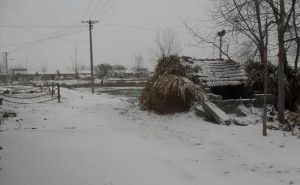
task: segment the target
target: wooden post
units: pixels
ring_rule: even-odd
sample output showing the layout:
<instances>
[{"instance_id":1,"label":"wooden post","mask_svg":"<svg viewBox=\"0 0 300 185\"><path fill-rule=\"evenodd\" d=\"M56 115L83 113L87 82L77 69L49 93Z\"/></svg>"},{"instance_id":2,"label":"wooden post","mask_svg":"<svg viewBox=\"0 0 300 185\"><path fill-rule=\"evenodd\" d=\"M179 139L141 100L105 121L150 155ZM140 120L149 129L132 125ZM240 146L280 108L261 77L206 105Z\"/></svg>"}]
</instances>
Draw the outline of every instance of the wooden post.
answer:
<instances>
[{"instance_id":1,"label":"wooden post","mask_svg":"<svg viewBox=\"0 0 300 185\"><path fill-rule=\"evenodd\" d=\"M54 93L54 83L52 81L51 90L51 95L53 99Z\"/></svg>"},{"instance_id":2,"label":"wooden post","mask_svg":"<svg viewBox=\"0 0 300 185\"><path fill-rule=\"evenodd\" d=\"M42 87L42 85L39 85L41 93L43 92Z\"/></svg>"},{"instance_id":3,"label":"wooden post","mask_svg":"<svg viewBox=\"0 0 300 185\"><path fill-rule=\"evenodd\" d=\"M60 100L61 97L60 94L60 84L58 82L57 86L58 90L58 103L62 102Z\"/></svg>"},{"instance_id":4,"label":"wooden post","mask_svg":"<svg viewBox=\"0 0 300 185\"><path fill-rule=\"evenodd\" d=\"M2 100L3 102L3 98L0 98L0 105L4 104L3 103Z\"/></svg>"}]
</instances>

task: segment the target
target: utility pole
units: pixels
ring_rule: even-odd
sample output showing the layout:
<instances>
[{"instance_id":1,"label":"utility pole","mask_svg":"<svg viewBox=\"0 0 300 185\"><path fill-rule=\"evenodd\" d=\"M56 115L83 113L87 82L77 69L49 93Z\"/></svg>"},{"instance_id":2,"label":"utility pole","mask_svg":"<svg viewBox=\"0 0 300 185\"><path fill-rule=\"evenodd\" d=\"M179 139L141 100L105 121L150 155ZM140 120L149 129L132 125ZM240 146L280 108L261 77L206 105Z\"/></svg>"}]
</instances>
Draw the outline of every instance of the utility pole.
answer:
<instances>
[{"instance_id":1,"label":"utility pole","mask_svg":"<svg viewBox=\"0 0 300 185\"><path fill-rule=\"evenodd\" d=\"M91 70L91 84L92 92L94 95L94 78L93 63L93 55L92 40L92 32L93 24L97 23L100 21L95 21L89 20L87 21L82 21L82 23L88 23L89 27L89 31L90 43L90 54Z\"/></svg>"},{"instance_id":2,"label":"utility pole","mask_svg":"<svg viewBox=\"0 0 300 185\"><path fill-rule=\"evenodd\" d=\"M2 52L4 53L5 61L5 71L6 75L5 73L6 79L6 83L8 83L8 74L9 76L8 67L8 52Z\"/></svg>"},{"instance_id":3,"label":"utility pole","mask_svg":"<svg viewBox=\"0 0 300 185\"><path fill-rule=\"evenodd\" d=\"M8 52L2 52L4 53L5 61L5 66L6 76L8 76Z\"/></svg>"},{"instance_id":4,"label":"utility pole","mask_svg":"<svg viewBox=\"0 0 300 185\"><path fill-rule=\"evenodd\" d=\"M225 32L226 34L225 30L223 30L217 33L217 34L220 38L219 53L219 58L221 61L222 57L222 48L223 40L222 39L224 35L225 37Z\"/></svg>"},{"instance_id":5,"label":"utility pole","mask_svg":"<svg viewBox=\"0 0 300 185\"><path fill-rule=\"evenodd\" d=\"M78 74L78 62L77 61L78 57L78 53L77 42L75 45L74 52L75 52L74 55L75 53L74 63L75 67L74 65L75 69L75 73Z\"/></svg>"}]
</instances>

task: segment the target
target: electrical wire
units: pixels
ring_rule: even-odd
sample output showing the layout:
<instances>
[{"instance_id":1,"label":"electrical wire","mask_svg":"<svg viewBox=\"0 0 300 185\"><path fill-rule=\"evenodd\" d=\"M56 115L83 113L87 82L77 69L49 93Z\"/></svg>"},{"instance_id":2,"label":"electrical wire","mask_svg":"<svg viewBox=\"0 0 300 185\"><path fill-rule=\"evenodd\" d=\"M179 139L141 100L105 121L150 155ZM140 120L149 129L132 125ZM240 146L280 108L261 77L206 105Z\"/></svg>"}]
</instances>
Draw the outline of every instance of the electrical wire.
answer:
<instances>
[{"instance_id":1,"label":"electrical wire","mask_svg":"<svg viewBox=\"0 0 300 185\"><path fill-rule=\"evenodd\" d=\"M56 39L62 37L68 36L73 34L86 31L86 29L80 29L82 30L78 30L70 33L61 34L56 36L53 36L48 38L35 40L30 42L24 43L23 42L23 46L20 46L15 48L9 51L14 52L27 48L32 47L49 40Z\"/></svg>"},{"instance_id":2,"label":"electrical wire","mask_svg":"<svg viewBox=\"0 0 300 185\"><path fill-rule=\"evenodd\" d=\"M16 25L4 20L1 20L0 18L0 21L10 25L15 28L28 32L41 36L46 37L46 39L47 41L50 37L50 40L55 39L62 41L67 41L67 42L71 41L74 42L74 40L62 39L60 35L67 30L67 29L72 27L76 25L77 23L70 25L64 29L60 30L59 32L55 32L55 33L49 35L45 34L44 34L27 29L19 25ZM0 48L4 48L11 47L18 45L25 45L33 43L44 40L45 39L40 39L33 41L29 42L14 44L7 44L3 46L0 46Z\"/></svg>"},{"instance_id":3,"label":"electrical wire","mask_svg":"<svg viewBox=\"0 0 300 185\"><path fill-rule=\"evenodd\" d=\"M85 18L87 15L93 2L93 0L90 0L89 4L82 18L82 20L85 19Z\"/></svg>"},{"instance_id":4,"label":"electrical wire","mask_svg":"<svg viewBox=\"0 0 300 185\"><path fill-rule=\"evenodd\" d=\"M25 28L40 29L54 29L69 28L82 27L82 25L46 25L42 26L38 25L40 26L34 25L17 25L22 27ZM7 25L0 25L0 29L2 26L3 28L8 27L8 28L13 27L15 26Z\"/></svg>"},{"instance_id":5,"label":"electrical wire","mask_svg":"<svg viewBox=\"0 0 300 185\"><path fill-rule=\"evenodd\" d=\"M101 15L107 4L110 0L106 0L105 2L99 10L97 14L96 13L94 19L98 20L100 19L98 19L100 15Z\"/></svg>"},{"instance_id":6,"label":"electrical wire","mask_svg":"<svg viewBox=\"0 0 300 185\"><path fill-rule=\"evenodd\" d=\"M103 16L101 16L97 19L100 20L106 15L116 2L118 0L113 0L113 1L109 7L102 15Z\"/></svg>"},{"instance_id":7,"label":"electrical wire","mask_svg":"<svg viewBox=\"0 0 300 185\"><path fill-rule=\"evenodd\" d=\"M50 35L45 34L30 30L30 29L25 28L22 26L10 23L10 22L3 20L0 19L0 21L10 25L13 27L23 31L31 33L36 35L45 37L49 37ZM58 38L58 40L67 41L69 40L63 39Z\"/></svg>"},{"instance_id":8,"label":"electrical wire","mask_svg":"<svg viewBox=\"0 0 300 185\"><path fill-rule=\"evenodd\" d=\"M5 21L0 19L0 21L10 25L15 28L20 29L18 30L23 30L23 31L31 33L37 35L41 36L45 36L47 35L43 34L30 30L18 25L13 24L7 21Z\"/></svg>"},{"instance_id":9,"label":"electrical wire","mask_svg":"<svg viewBox=\"0 0 300 185\"><path fill-rule=\"evenodd\" d=\"M93 16L98 7L100 3L101 1L102 3L102 0L98 0L94 8L91 12L88 17L90 18L93 17L92 14Z\"/></svg>"},{"instance_id":10,"label":"electrical wire","mask_svg":"<svg viewBox=\"0 0 300 185\"><path fill-rule=\"evenodd\" d=\"M102 23L100 21L100 23L96 25L99 26L97 25L101 26L105 26L112 27L120 28L137 29L148 30L155 31L159 31L168 30L171 28L166 28L152 27L138 26L134 25L118 24ZM172 28L172 31L181 32L187 33L183 30L180 30Z\"/></svg>"},{"instance_id":11,"label":"electrical wire","mask_svg":"<svg viewBox=\"0 0 300 185\"><path fill-rule=\"evenodd\" d=\"M76 29L83 28L81 24L77 22L74 23L70 25L64 26L64 29L61 30L52 34L47 35L43 34L41 34L47 38L43 38L27 42L22 43L16 45L21 45L14 48L16 49L10 50L13 51L17 51L24 48L31 47L40 43L50 40L56 39L69 42L70 41L74 42L74 40L60 39L62 37L70 35L78 32L78 31L72 32L66 32L67 30L72 28L73 31L74 29L74 27L81 25L81 26ZM30 31L21 27L22 26L15 25L7 21L1 20L3 22L12 25L12 26L20 28L24 30L24 31ZM15 46L16 44L9 44L11 45L0 46L0 48L4 48L11 47ZM85 29L83 30L79 30L79 33L80 32L85 31ZM39 35L41 35L40 32ZM36 31L35 33L37 33Z\"/></svg>"}]
</instances>

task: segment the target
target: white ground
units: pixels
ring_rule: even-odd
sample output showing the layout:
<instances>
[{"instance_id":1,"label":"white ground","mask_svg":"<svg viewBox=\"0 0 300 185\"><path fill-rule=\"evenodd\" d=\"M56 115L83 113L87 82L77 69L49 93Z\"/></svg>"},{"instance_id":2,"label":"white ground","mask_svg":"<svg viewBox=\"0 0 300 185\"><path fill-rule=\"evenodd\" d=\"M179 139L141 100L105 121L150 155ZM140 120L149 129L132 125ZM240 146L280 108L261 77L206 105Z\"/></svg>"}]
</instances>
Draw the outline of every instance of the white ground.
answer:
<instances>
[{"instance_id":1,"label":"white ground","mask_svg":"<svg viewBox=\"0 0 300 185\"><path fill-rule=\"evenodd\" d=\"M195 116L193 112L166 116L161 116L139 110L125 98L114 97L107 95L92 95L87 92L81 92L62 89L63 98L60 104L55 102L42 104L28 105L15 105L4 102L2 108L8 108L17 112L19 117L6 120L0 133L0 145L4 147L0 154L1 158L0 163L1 172L0 177L0 185L187 185L192 184L227 185L267 185L300 184L300 140L288 133L285 134L281 131L270 131L267 137L261 136L261 125L252 125L245 127L233 126L221 126L207 122Z\"/></svg>"}]
</instances>

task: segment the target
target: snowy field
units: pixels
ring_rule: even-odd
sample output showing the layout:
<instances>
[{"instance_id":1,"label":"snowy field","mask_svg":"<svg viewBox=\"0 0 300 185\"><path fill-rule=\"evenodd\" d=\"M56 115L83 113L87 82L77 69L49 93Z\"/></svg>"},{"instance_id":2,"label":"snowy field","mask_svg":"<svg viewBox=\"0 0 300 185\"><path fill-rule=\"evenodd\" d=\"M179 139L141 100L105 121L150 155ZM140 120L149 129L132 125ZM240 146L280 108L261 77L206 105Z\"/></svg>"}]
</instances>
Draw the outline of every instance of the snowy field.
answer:
<instances>
[{"instance_id":1,"label":"snowy field","mask_svg":"<svg viewBox=\"0 0 300 185\"><path fill-rule=\"evenodd\" d=\"M0 108L13 110L17 113L17 117L7 119L1 127L0 138L0 146L4 147L0 152L1 159L0 164L1 171L0 178L0 185L200 185L283 185L300 184L300 140L295 137L281 131L268 131L268 137L261 136L261 124L240 127L235 125L227 126L221 126L206 121L196 116L193 112L177 114L169 116L162 116L139 110L132 98L106 93L92 95L86 90L72 90L62 89L62 103L52 102L40 104L22 105L11 104L6 102Z\"/></svg>"}]
</instances>

